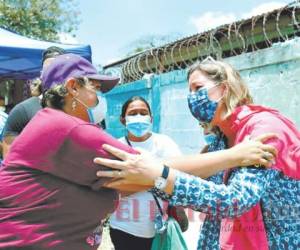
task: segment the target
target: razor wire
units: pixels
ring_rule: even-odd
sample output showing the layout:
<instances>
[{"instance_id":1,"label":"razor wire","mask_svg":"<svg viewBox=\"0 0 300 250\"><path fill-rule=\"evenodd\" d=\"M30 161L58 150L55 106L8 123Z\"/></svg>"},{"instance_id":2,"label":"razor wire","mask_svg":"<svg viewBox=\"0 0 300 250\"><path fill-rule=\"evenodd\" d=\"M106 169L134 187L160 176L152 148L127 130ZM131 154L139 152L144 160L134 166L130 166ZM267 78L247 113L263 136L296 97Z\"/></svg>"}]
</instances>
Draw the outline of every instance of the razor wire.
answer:
<instances>
[{"instance_id":1,"label":"razor wire","mask_svg":"<svg viewBox=\"0 0 300 250\"><path fill-rule=\"evenodd\" d=\"M298 0L286 6L273 11L218 27L214 29L175 41L165 45L147 50L146 51L128 59L119 64L107 68L104 72L114 72L119 71L122 83L130 82L142 79L144 75L151 74L158 74L179 69L185 69L195 62L203 59L209 55L217 59L229 57L270 47L276 42L283 42L300 35L300 4Z\"/></svg>"}]
</instances>

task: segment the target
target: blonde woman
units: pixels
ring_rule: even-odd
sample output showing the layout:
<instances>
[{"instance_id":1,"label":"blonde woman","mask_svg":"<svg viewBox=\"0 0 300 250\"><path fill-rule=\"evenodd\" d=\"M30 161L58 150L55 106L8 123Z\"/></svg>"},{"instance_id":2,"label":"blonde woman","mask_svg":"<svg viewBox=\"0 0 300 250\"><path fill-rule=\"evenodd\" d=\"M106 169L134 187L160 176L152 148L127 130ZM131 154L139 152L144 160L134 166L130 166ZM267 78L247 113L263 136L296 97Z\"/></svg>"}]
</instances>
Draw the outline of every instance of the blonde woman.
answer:
<instances>
[{"instance_id":1,"label":"blonde woman","mask_svg":"<svg viewBox=\"0 0 300 250\"><path fill-rule=\"evenodd\" d=\"M214 126L218 126L228 139L229 146L233 146L248 136L254 137L267 132L277 133L278 138L268 139L267 144L272 145L278 150L278 154L271 167L266 169L258 167L241 168L225 171L224 184L216 184L194 176L175 171L174 167L183 171L187 172L195 162L191 162L187 156L185 161L174 163L170 161L164 165L144 156L135 156L110 147L104 147L126 162L97 159L97 162L120 170L124 180L110 185L112 186L122 183L138 182L150 185L155 183L156 189L165 191L170 197L170 203L174 205L191 207L196 210L221 218L218 234L209 232L205 232L207 245L197 249L234 249L238 250L247 249L252 250L279 249L300 249L300 228L298 212L300 211L300 134L294 124L277 111L266 107L252 104L252 99L247 87L236 70L226 63L220 61L208 60L202 63L197 63L189 69L188 76L189 89L188 102L191 113L198 121L210 123ZM162 177L166 180L165 185L156 185L157 180ZM98 176L108 176L111 174L100 171ZM199 159L198 166L202 163ZM197 175L203 177L208 177L204 175Z\"/></svg>"}]
</instances>

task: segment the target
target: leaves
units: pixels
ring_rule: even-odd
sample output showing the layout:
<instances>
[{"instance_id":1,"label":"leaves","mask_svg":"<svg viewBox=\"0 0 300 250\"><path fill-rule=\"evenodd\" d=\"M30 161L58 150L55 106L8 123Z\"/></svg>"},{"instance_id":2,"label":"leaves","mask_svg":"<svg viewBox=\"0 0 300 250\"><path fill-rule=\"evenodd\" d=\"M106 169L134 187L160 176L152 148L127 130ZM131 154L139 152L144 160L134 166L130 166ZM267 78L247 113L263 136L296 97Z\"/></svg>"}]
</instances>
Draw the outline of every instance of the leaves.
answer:
<instances>
[{"instance_id":1,"label":"leaves","mask_svg":"<svg viewBox=\"0 0 300 250\"><path fill-rule=\"evenodd\" d=\"M0 26L25 36L41 40L52 41L58 41L58 33L72 33L77 29L79 22L79 13L77 9L77 3L73 0L0 0Z\"/></svg>"}]
</instances>

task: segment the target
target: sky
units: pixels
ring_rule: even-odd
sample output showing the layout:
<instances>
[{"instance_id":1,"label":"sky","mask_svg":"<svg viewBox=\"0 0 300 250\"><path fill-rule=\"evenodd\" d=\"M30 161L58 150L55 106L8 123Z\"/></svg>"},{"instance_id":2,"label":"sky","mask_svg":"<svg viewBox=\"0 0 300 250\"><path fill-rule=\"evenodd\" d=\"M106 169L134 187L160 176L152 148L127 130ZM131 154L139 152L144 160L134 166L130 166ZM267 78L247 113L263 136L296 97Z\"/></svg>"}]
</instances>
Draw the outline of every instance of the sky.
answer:
<instances>
[{"instance_id":1,"label":"sky","mask_svg":"<svg viewBox=\"0 0 300 250\"><path fill-rule=\"evenodd\" d=\"M86 44L90 44L92 48L93 58L93 64L107 65L126 56L128 45L139 39L148 35L158 35L179 34L183 37L195 34L218 26L219 25L229 23L280 7L292 2L292 0L275 0L271 1L265 0L210 0L208 1L200 0L120 0L78 0L78 7L80 11L80 23L78 29L75 33L76 37L62 36L61 42Z\"/></svg>"}]
</instances>

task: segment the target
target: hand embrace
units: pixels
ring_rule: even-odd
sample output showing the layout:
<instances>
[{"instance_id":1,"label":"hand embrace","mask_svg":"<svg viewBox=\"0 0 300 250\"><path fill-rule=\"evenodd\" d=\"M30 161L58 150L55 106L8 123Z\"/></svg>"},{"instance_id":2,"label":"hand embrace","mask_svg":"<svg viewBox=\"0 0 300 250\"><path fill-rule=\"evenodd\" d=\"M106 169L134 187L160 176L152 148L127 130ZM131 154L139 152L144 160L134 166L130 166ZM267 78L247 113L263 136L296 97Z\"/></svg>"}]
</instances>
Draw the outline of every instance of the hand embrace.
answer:
<instances>
[{"instance_id":1,"label":"hand embrace","mask_svg":"<svg viewBox=\"0 0 300 250\"><path fill-rule=\"evenodd\" d=\"M103 148L108 152L120 159L121 160L114 160L102 158L95 158L94 162L117 170L107 171L98 171L96 176L103 177L118 178L118 180L112 183L117 183L120 185L127 185L131 184L144 185L153 185L153 181L162 174L163 165L155 159L151 157L148 153L140 151L140 154L131 154L111 146L107 145L103 145ZM113 186L108 184L107 187Z\"/></svg>"},{"instance_id":2,"label":"hand embrace","mask_svg":"<svg viewBox=\"0 0 300 250\"><path fill-rule=\"evenodd\" d=\"M257 137L251 141L248 136L243 142L236 145L230 149L235 157L239 156L238 157L238 166L249 166L253 165L258 166L264 165L262 166L270 167L274 164L277 153L276 148L270 145L264 144L262 143L271 138L276 138L276 134L270 133L269 134L265 134Z\"/></svg>"}]
</instances>

